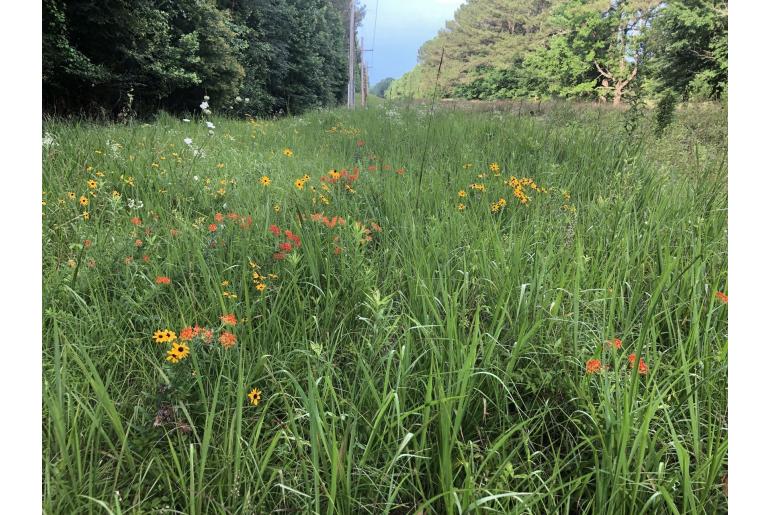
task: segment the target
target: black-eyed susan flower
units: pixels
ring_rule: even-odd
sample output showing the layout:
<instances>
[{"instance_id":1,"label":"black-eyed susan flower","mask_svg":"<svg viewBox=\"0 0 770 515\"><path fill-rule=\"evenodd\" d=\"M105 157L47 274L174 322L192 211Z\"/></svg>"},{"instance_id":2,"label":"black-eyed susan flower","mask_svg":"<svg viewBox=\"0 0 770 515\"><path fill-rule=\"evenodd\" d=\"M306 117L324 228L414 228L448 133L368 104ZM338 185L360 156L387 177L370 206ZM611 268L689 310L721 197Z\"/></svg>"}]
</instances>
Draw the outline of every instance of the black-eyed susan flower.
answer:
<instances>
[{"instance_id":1,"label":"black-eyed susan flower","mask_svg":"<svg viewBox=\"0 0 770 515\"><path fill-rule=\"evenodd\" d=\"M460 211L464 211L466 208L465 204L461 203L458 203L457 205L457 209Z\"/></svg>"},{"instance_id":2,"label":"black-eyed susan flower","mask_svg":"<svg viewBox=\"0 0 770 515\"><path fill-rule=\"evenodd\" d=\"M67 195L70 200L75 200L77 198L75 192L67 192Z\"/></svg>"},{"instance_id":3,"label":"black-eyed susan flower","mask_svg":"<svg viewBox=\"0 0 770 515\"><path fill-rule=\"evenodd\" d=\"M86 211L82 213L83 220L88 221L90 218L90 213L87 211Z\"/></svg>"},{"instance_id":4,"label":"black-eyed susan flower","mask_svg":"<svg viewBox=\"0 0 770 515\"><path fill-rule=\"evenodd\" d=\"M82 195L79 200L80 205L85 207L89 205L90 201L86 196Z\"/></svg>"},{"instance_id":5,"label":"black-eyed susan flower","mask_svg":"<svg viewBox=\"0 0 770 515\"><path fill-rule=\"evenodd\" d=\"M165 343L172 342L177 339L177 335L174 331L167 329L162 329L160 330L156 330L153 334L153 338L156 343Z\"/></svg>"},{"instance_id":6,"label":"black-eyed susan flower","mask_svg":"<svg viewBox=\"0 0 770 515\"><path fill-rule=\"evenodd\" d=\"M252 405L256 406L260 403L262 394L261 390L257 388L253 388L247 395L249 401Z\"/></svg>"},{"instance_id":7,"label":"black-eyed susan flower","mask_svg":"<svg viewBox=\"0 0 770 515\"><path fill-rule=\"evenodd\" d=\"M496 162L494 162L489 164L489 170L494 173L496 174L500 173L500 167L498 163Z\"/></svg>"},{"instance_id":8,"label":"black-eyed susan flower","mask_svg":"<svg viewBox=\"0 0 770 515\"><path fill-rule=\"evenodd\" d=\"M183 342L178 341L172 343L171 347L167 353L170 358L173 354L178 361L184 359L189 356L190 352L190 348L187 344Z\"/></svg>"},{"instance_id":9,"label":"black-eyed susan flower","mask_svg":"<svg viewBox=\"0 0 770 515\"><path fill-rule=\"evenodd\" d=\"M260 178L260 184L261 182L262 186L268 186L271 184L271 180L268 176L264 175Z\"/></svg>"},{"instance_id":10,"label":"black-eyed susan flower","mask_svg":"<svg viewBox=\"0 0 770 515\"><path fill-rule=\"evenodd\" d=\"M458 191L458 197L462 198L466 197L467 193L466 194L465 190L462 190Z\"/></svg>"},{"instance_id":11,"label":"black-eyed susan flower","mask_svg":"<svg viewBox=\"0 0 770 515\"><path fill-rule=\"evenodd\" d=\"M305 183L302 179L298 179L294 181L294 186L299 190L300 190L304 189Z\"/></svg>"},{"instance_id":12,"label":"black-eyed susan flower","mask_svg":"<svg viewBox=\"0 0 770 515\"><path fill-rule=\"evenodd\" d=\"M89 189L95 189L97 186L97 181L96 181L92 179L90 180L88 180L87 183Z\"/></svg>"},{"instance_id":13,"label":"black-eyed susan flower","mask_svg":"<svg viewBox=\"0 0 770 515\"><path fill-rule=\"evenodd\" d=\"M294 153L293 152L290 148L286 148L284 149L283 150L283 155L290 158L291 157L292 157Z\"/></svg>"}]
</instances>

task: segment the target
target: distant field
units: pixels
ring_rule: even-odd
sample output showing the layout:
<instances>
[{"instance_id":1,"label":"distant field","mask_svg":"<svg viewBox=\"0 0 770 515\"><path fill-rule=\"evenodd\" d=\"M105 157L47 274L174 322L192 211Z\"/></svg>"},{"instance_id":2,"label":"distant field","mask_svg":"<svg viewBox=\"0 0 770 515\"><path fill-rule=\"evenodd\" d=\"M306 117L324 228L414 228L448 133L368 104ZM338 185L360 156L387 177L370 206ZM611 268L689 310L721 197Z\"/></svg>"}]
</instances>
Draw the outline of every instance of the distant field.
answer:
<instances>
[{"instance_id":1,"label":"distant field","mask_svg":"<svg viewBox=\"0 0 770 515\"><path fill-rule=\"evenodd\" d=\"M624 128L628 115L615 110L563 105L531 115L439 109L431 123L427 106L380 103L364 111L329 110L275 121L248 121L214 118L211 136L202 119L186 122L164 114L153 122L106 125L52 119L44 123L43 164L43 507L46 513L538 513L726 513L727 459L727 223L726 112L716 105L684 107L661 138L652 135L652 113L646 113L631 136Z\"/></svg>"}]
</instances>

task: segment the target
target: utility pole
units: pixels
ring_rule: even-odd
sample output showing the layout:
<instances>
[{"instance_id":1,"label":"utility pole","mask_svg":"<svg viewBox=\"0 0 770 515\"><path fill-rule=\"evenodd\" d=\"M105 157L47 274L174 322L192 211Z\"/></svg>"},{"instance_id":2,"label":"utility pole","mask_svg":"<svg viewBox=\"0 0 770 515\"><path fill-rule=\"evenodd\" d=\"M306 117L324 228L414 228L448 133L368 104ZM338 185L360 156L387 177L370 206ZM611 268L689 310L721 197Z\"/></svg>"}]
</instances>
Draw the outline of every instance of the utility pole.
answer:
<instances>
[{"instance_id":1,"label":"utility pole","mask_svg":"<svg viewBox=\"0 0 770 515\"><path fill-rule=\"evenodd\" d=\"M360 73L361 77L361 106L366 108L367 95L368 89L366 79L366 68L364 54L364 40L362 35L360 42L360 65L361 69Z\"/></svg>"},{"instance_id":2,"label":"utility pole","mask_svg":"<svg viewBox=\"0 0 770 515\"><path fill-rule=\"evenodd\" d=\"M347 95L347 106L349 109L353 109L355 105L355 23L355 0L350 0L349 13L349 53L348 57L349 61L348 66L348 73L349 77Z\"/></svg>"}]
</instances>

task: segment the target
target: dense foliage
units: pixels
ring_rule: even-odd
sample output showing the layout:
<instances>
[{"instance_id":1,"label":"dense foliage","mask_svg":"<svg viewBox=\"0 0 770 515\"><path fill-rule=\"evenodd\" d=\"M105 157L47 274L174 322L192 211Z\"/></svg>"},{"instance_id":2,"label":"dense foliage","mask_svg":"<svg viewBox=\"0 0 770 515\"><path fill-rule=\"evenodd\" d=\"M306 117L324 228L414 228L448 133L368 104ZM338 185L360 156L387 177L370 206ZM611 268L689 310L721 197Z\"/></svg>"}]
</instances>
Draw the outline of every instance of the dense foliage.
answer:
<instances>
[{"instance_id":1,"label":"dense foliage","mask_svg":"<svg viewBox=\"0 0 770 515\"><path fill-rule=\"evenodd\" d=\"M654 0L474 0L467 0L439 34L420 48L418 66L393 83L387 94L390 98L411 97L429 97L434 90L440 54L445 52L438 89L444 96L473 99L486 99L563 97L608 101L619 104L634 81L644 81L645 95L656 98L668 88L681 98L720 98L727 90L727 0L676 0L669 2Z\"/></svg>"},{"instance_id":2,"label":"dense foliage","mask_svg":"<svg viewBox=\"0 0 770 515\"><path fill-rule=\"evenodd\" d=\"M346 86L348 1L342 0L177 0L117 0L106 2L91 0L43 0L43 104L46 111L60 113L82 112L122 116L165 109L180 112L196 110L204 95L211 96L211 107L259 115L283 112L298 112L312 107L336 104L344 98ZM358 10L357 23L361 21L363 10Z\"/></svg>"}]
</instances>

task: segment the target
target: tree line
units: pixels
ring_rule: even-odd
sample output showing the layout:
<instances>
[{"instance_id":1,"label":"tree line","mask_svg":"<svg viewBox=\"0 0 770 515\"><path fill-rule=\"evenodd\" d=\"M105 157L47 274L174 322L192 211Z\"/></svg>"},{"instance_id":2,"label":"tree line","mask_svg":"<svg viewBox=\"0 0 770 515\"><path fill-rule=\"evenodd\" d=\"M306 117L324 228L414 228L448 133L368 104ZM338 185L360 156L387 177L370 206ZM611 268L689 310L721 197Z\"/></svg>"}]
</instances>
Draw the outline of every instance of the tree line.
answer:
<instances>
[{"instance_id":1,"label":"tree line","mask_svg":"<svg viewBox=\"0 0 770 515\"><path fill-rule=\"evenodd\" d=\"M546 98L561 97L621 103L632 90L634 95L657 99L669 94L680 99L717 99L727 96L727 0L513 0L467 0L439 34L420 48L417 66L390 85L386 94L390 98L428 98L438 86L438 93L445 97L473 99ZM436 77L443 52L439 82Z\"/></svg>"},{"instance_id":2,"label":"tree line","mask_svg":"<svg viewBox=\"0 0 770 515\"><path fill-rule=\"evenodd\" d=\"M152 113L161 109L176 112L190 112L198 107L204 96L209 96L211 107L239 114L268 115L282 113L298 113L310 108L337 104L345 99L347 79L349 0L131 0L43 0L43 112L62 114L102 114L115 117ZM360 25L365 9L356 6L356 25Z\"/></svg>"}]
</instances>

